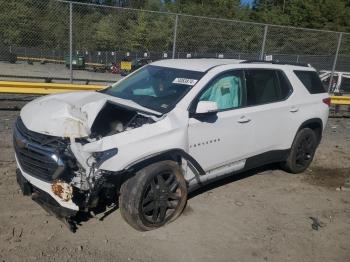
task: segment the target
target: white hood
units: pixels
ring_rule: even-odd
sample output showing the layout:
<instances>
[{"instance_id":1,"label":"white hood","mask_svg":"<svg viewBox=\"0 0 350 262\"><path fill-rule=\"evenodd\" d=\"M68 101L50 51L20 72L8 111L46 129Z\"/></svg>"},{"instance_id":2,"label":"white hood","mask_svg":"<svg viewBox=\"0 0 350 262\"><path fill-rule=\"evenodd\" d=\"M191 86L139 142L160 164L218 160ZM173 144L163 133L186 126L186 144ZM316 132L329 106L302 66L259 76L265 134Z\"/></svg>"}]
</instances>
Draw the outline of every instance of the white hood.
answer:
<instances>
[{"instance_id":1,"label":"white hood","mask_svg":"<svg viewBox=\"0 0 350 262\"><path fill-rule=\"evenodd\" d=\"M152 114L160 115L160 113L154 111L143 107L130 100L126 100L114 97L98 92L75 92L71 93L57 94L42 97L31 102L24 106L21 111L20 115L26 127L30 130L40 133L48 134L53 136L68 137L85 137L90 135L90 129L97 115L104 105L108 101L125 106L134 108L141 111L148 112Z\"/></svg>"}]
</instances>

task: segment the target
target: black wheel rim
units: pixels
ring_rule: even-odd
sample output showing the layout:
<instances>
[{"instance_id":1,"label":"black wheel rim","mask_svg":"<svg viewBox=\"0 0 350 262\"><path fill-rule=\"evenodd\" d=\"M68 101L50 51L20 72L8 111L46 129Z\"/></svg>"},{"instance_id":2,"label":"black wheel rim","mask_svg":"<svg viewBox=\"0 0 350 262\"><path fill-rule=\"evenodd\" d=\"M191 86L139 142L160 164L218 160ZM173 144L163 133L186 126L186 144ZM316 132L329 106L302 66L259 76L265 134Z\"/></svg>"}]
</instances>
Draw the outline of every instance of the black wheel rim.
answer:
<instances>
[{"instance_id":1,"label":"black wheel rim","mask_svg":"<svg viewBox=\"0 0 350 262\"><path fill-rule=\"evenodd\" d=\"M315 142L312 136L311 135L307 135L302 138L297 148L295 162L296 160L296 164L299 168L303 168L305 167L309 164L312 159L314 152L315 146Z\"/></svg>"},{"instance_id":2,"label":"black wheel rim","mask_svg":"<svg viewBox=\"0 0 350 262\"><path fill-rule=\"evenodd\" d=\"M182 193L175 175L171 172L162 172L153 177L146 186L143 194L141 206L141 211L143 219L150 224L157 225L161 225L165 223L170 220L175 213L181 201Z\"/></svg>"}]
</instances>

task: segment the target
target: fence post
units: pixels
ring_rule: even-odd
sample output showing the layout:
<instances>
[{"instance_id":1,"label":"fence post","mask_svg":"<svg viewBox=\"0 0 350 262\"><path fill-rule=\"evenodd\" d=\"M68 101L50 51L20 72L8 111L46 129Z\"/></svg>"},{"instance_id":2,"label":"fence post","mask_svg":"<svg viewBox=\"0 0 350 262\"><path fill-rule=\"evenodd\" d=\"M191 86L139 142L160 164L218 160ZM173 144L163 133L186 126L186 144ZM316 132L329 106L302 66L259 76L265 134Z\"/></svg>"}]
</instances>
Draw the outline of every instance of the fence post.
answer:
<instances>
[{"instance_id":1,"label":"fence post","mask_svg":"<svg viewBox=\"0 0 350 262\"><path fill-rule=\"evenodd\" d=\"M265 50L266 40L268 29L268 25L265 25L264 30L263 40L262 45L260 56L260 60L264 60L264 56Z\"/></svg>"},{"instance_id":2,"label":"fence post","mask_svg":"<svg viewBox=\"0 0 350 262\"><path fill-rule=\"evenodd\" d=\"M178 19L178 14L176 14L174 28L173 46L172 55L172 59L175 59L176 47L177 35Z\"/></svg>"},{"instance_id":3,"label":"fence post","mask_svg":"<svg viewBox=\"0 0 350 262\"><path fill-rule=\"evenodd\" d=\"M328 88L328 92L330 92L335 91L330 89L332 89L332 85L334 76L334 74L336 67L338 56L341 44L343 33L340 33L338 38L338 42L336 51L333 63L331 75Z\"/></svg>"},{"instance_id":4,"label":"fence post","mask_svg":"<svg viewBox=\"0 0 350 262\"><path fill-rule=\"evenodd\" d=\"M70 83L73 83L73 78L72 61L73 43L73 23L73 4L71 1L69 4L69 58L70 64L69 68L70 72Z\"/></svg>"}]
</instances>

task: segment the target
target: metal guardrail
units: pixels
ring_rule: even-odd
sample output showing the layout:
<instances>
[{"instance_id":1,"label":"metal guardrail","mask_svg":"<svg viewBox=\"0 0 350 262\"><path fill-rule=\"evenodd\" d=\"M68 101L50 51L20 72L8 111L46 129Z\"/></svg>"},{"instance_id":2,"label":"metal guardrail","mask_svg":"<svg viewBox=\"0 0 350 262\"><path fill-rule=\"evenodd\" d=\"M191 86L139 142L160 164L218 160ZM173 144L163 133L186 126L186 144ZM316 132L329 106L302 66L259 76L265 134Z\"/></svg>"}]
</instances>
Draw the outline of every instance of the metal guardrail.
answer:
<instances>
[{"instance_id":1,"label":"metal guardrail","mask_svg":"<svg viewBox=\"0 0 350 262\"><path fill-rule=\"evenodd\" d=\"M85 85L69 84L47 83L40 83L22 82L18 82L0 81L0 93L23 94L48 94L68 92L81 91L94 91L103 89L106 86L96 85Z\"/></svg>"},{"instance_id":2,"label":"metal guardrail","mask_svg":"<svg viewBox=\"0 0 350 262\"><path fill-rule=\"evenodd\" d=\"M331 96L331 104L336 105L350 105L350 96Z\"/></svg>"},{"instance_id":3,"label":"metal guardrail","mask_svg":"<svg viewBox=\"0 0 350 262\"><path fill-rule=\"evenodd\" d=\"M71 80L69 78L59 77L54 77L48 76L50 77L33 76L29 76L11 75L6 75L0 74L0 78L8 78L17 79L15 78L22 79L33 79L44 80L45 83L52 83L53 80L63 81L67 81ZM78 82L85 82L86 86L87 85L91 82L98 83L113 83L117 81L115 80L116 81L97 79L92 79L78 78L73 79Z\"/></svg>"},{"instance_id":4,"label":"metal guardrail","mask_svg":"<svg viewBox=\"0 0 350 262\"><path fill-rule=\"evenodd\" d=\"M93 91L100 90L106 87L101 85L84 85L70 84L48 83L40 83L24 82L20 82L0 81L0 93L25 94L47 94L68 92L81 91ZM350 105L350 96L336 96L332 95L331 98L331 104L336 105Z\"/></svg>"}]
</instances>

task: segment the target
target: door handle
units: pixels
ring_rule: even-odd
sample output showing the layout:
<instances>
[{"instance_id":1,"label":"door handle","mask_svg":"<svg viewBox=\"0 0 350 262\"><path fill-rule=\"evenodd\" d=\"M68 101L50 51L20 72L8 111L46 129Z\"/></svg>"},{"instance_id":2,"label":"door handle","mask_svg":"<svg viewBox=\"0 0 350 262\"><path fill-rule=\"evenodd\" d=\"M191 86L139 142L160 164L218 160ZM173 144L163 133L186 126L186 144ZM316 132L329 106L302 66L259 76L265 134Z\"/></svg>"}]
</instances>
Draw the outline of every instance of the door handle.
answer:
<instances>
[{"instance_id":1,"label":"door handle","mask_svg":"<svg viewBox=\"0 0 350 262\"><path fill-rule=\"evenodd\" d=\"M294 106L292 107L288 110L292 113L298 112L299 108Z\"/></svg>"},{"instance_id":2,"label":"door handle","mask_svg":"<svg viewBox=\"0 0 350 262\"><path fill-rule=\"evenodd\" d=\"M239 123L247 123L251 121L252 120L246 117L247 116L243 116L241 117L236 121Z\"/></svg>"}]
</instances>

